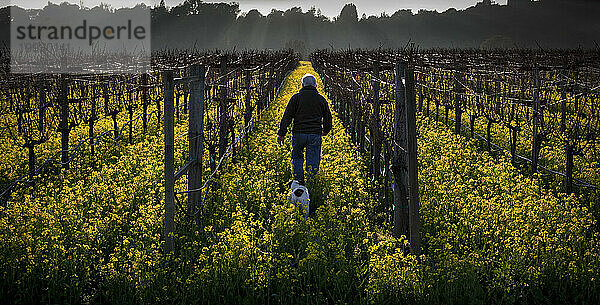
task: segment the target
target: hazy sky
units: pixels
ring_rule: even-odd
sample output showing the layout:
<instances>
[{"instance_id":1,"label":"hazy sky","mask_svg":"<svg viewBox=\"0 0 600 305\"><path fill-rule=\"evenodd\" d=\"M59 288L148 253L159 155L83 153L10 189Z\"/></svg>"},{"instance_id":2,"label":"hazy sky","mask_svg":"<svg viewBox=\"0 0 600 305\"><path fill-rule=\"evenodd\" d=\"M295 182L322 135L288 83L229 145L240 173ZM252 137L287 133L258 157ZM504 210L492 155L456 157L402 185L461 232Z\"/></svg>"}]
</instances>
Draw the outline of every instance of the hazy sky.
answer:
<instances>
[{"instance_id":1,"label":"hazy sky","mask_svg":"<svg viewBox=\"0 0 600 305\"><path fill-rule=\"evenodd\" d=\"M465 8L476 4L479 0L319 0L229 0L222 1L204 1L207 2L239 2L241 11L248 11L254 8L258 9L262 13L266 15L274 8L282 10L297 6L302 7L305 11L312 7L320 8L323 14L331 17L339 15L341 8L347 3L353 3L357 6L359 14L365 13L368 15L378 15L383 12L392 13L400 9L411 9L415 11L419 9L423 9L443 11L451 7L459 9ZM140 2L153 6L161 1L159 0L69 0L67 2L80 4L80 2L89 7L96 6L102 2L107 3L116 8L126 6L132 6ZM22 7L32 8L44 6L49 0L0 0L0 6L4 6L8 3L16 4ZM183 2L183 0L165 0L167 6L173 6ZM497 2L505 5L507 0L497 0ZM53 0L54 3L65 2L64 0Z\"/></svg>"}]
</instances>

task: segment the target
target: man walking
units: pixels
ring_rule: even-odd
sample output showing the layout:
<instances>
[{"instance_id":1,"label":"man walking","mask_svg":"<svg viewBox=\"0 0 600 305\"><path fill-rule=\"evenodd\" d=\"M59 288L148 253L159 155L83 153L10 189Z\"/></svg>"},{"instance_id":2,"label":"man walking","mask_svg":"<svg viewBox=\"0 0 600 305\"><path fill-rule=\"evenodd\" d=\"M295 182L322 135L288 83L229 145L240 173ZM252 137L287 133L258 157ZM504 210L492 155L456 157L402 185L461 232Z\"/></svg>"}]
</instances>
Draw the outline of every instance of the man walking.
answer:
<instances>
[{"instance_id":1,"label":"man walking","mask_svg":"<svg viewBox=\"0 0 600 305\"><path fill-rule=\"evenodd\" d=\"M318 173L321 155L322 136L326 136L331 131L332 125L332 116L327 102L323 96L318 93L316 78L310 74L306 74L302 79L302 89L291 98L282 117L278 134L278 143L282 144L286 135L288 127L293 121L292 136L292 151L291 155L293 170L294 180L298 181L301 185L305 185L303 164L304 162L304 151L306 148L306 171L309 179Z\"/></svg>"}]
</instances>

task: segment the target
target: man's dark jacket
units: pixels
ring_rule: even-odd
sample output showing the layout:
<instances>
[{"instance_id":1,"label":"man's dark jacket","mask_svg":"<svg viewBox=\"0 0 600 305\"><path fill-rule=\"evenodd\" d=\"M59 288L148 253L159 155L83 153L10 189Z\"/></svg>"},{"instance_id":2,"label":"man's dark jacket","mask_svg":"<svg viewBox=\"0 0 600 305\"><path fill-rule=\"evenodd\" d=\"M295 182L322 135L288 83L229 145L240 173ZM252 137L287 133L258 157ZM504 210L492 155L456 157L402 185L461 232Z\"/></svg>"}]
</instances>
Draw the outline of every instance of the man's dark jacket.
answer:
<instances>
[{"instance_id":1,"label":"man's dark jacket","mask_svg":"<svg viewBox=\"0 0 600 305\"><path fill-rule=\"evenodd\" d=\"M322 132L329 133L332 127L332 116L327 102L323 96L319 94L316 88L308 86L303 88L291 98L286 108L280 124L278 135L283 137L287 133L287 129L291 122L294 121L292 133L317 134L321 136Z\"/></svg>"}]
</instances>

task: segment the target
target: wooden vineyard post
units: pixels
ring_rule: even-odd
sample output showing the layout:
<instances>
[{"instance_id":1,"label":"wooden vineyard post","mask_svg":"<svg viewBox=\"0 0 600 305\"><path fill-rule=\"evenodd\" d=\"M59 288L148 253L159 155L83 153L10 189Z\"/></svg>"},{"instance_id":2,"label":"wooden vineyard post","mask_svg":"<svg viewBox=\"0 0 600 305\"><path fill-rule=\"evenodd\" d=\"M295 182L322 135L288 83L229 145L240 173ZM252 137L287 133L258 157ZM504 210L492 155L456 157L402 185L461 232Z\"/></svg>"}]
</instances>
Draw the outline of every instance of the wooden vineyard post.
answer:
<instances>
[{"instance_id":1,"label":"wooden vineyard post","mask_svg":"<svg viewBox=\"0 0 600 305\"><path fill-rule=\"evenodd\" d=\"M561 79L559 87L561 91L561 116L560 131L564 133L566 130L566 118L567 106L566 85L566 81Z\"/></svg>"},{"instance_id":2,"label":"wooden vineyard post","mask_svg":"<svg viewBox=\"0 0 600 305\"><path fill-rule=\"evenodd\" d=\"M263 102L264 97L265 99L264 88L264 72L261 70L257 70L259 71L257 77L257 84L258 84L256 89L258 94L258 99L256 102L256 112L259 119L262 115L262 111L263 107L262 108Z\"/></svg>"},{"instance_id":3,"label":"wooden vineyard post","mask_svg":"<svg viewBox=\"0 0 600 305\"><path fill-rule=\"evenodd\" d=\"M402 233L407 234L411 247L411 254L420 255L421 251L418 184L417 172L418 168L417 159L416 116L416 105L414 70L408 67L406 63L398 63L396 67L396 104L394 116L394 162L393 168L394 172L394 233L398 238ZM402 75L405 75L405 85L402 84Z\"/></svg>"},{"instance_id":4,"label":"wooden vineyard post","mask_svg":"<svg viewBox=\"0 0 600 305\"><path fill-rule=\"evenodd\" d=\"M134 104L133 97L133 89L129 89L128 92L128 97L127 95L128 101L127 108L129 119L128 129L129 133L129 144L133 144L133 102Z\"/></svg>"},{"instance_id":5,"label":"wooden vineyard post","mask_svg":"<svg viewBox=\"0 0 600 305\"><path fill-rule=\"evenodd\" d=\"M474 140L475 126L475 122L480 111L479 108L481 96L483 92L480 79L476 80L475 88L476 86L475 93L475 105L472 106L470 116L469 114L470 132L470 138Z\"/></svg>"},{"instance_id":6,"label":"wooden vineyard post","mask_svg":"<svg viewBox=\"0 0 600 305\"><path fill-rule=\"evenodd\" d=\"M363 152L364 138L365 138L363 132L364 132L363 125L363 116L364 104L358 95L358 86L354 83L352 83L354 92L354 101L356 105L356 112L354 115L354 132L357 134L353 137L355 138L354 144L355 142L357 144L360 152Z\"/></svg>"},{"instance_id":7,"label":"wooden vineyard post","mask_svg":"<svg viewBox=\"0 0 600 305\"><path fill-rule=\"evenodd\" d=\"M190 90L192 90L189 83L184 83L183 86L183 105L182 109L183 113L190 113L188 112L189 110Z\"/></svg>"},{"instance_id":8,"label":"wooden vineyard post","mask_svg":"<svg viewBox=\"0 0 600 305\"><path fill-rule=\"evenodd\" d=\"M193 190L200 189L202 186L203 154L204 150L204 102L205 78L206 67L194 64L191 68L191 83L188 85L191 91L189 110L189 158L191 163L188 174L188 189ZM201 203L201 191L189 193L188 213L195 215L197 221L199 221L199 211Z\"/></svg>"},{"instance_id":9,"label":"wooden vineyard post","mask_svg":"<svg viewBox=\"0 0 600 305\"><path fill-rule=\"evenodd\" d=\"M45 125L46 105L47 105L46 98L46 94L45 90L43 86L38 86L38 92L39 104L40 106L38 116L38 129L40 133L43 133L45 129ZM36 170L35 165L36 167L35 144L41 144L43 140L39 141L28 141L25 146L28 150L28 164L29 180L34 184L34 178Z\"/></svg>"},{"instance_id":10,"label":"wooden vineyard post","mask_svg":"<svg viewBox=\"0 0 600 305\"><path fill-rule=\"evenodd\" d=\"M449 111L449 107L448 103L451 103L450 98L451 98L450 89L450 85L446 83L451 80L445 80L444 83L444 96L442 105L444 106L444 121L445 119L444 125L449 126L448 121L449 121L449 117L448 113ZM445 78L455 77L452 75L449 77L445 76Z\"/></svg>"},{"instance_id":11,"label":"wooden vineyard post","mask_svg":"<svg viewBox=\"0 0 600 305\"><path fill-rule=\"evenodd\" d=\"M162 99L158 98L156 100L157 119L157 130L160 126L162 114L161 110L161 106L160 102L161 100ZM163 96L165 93L163 90ZM163 82L164 84L164 79ZM163 89L164 90L164 86Z\"/></svg>"},{"instance_id":12,"label":"wooden vineyard post","mask_svg":"<svg viewBox=\"0 0 600 305\"><path fill-rule=\"evenodd\" d=\"M142 117L143 124L143 128L144 134L147 130L147 126L148 122L147 117L147 112L149 96L148 89L148 75L149 74L145 73L141 75L141 88L142 94L141 96L143 112Z\"/></svg>"},{"instance_id":13,"label":"wooden vineyard post","mask_svg":"<svg viewBox=\"0 0 600 305\"><path fill-rule=\"evenodd\" d=\"M251 92L251 77L249 69L244 71L245 85L246 92L245 95L245 126L249 126L248 125L252 117L252 113L253 111L252 107Z\"/></svg>"},{"instance_id":14,"label":"wooden vineyard post","mask_svg":"<svg viewBox=\"0 0 600 305\"><path fill-rule=\"evenodd\" d=\"M164 226L165 252L172 252L174 246L172 234L174 230L174 202L175 198L174 189L174 118L174 90L173 71L169 70L163 72L164 92L164 131L165 153L165 203Z\"/></svg>"},{"instance_id":15,"label":"wooden vineyard post","mask_svg":"<svg viewBox=\"0 0 600 305\"><path fill-rule=\"evenodd\" d=\"M517 125L512 127L510 131L511 133L511 141L510 145L511 145L510 149L511 159L512 164L515 165L517 164L516 150L518 142L517 138L518 136L518 132L520 131L520 127L518 121L518 116L516 120L517 124Z\"/></svg>"},{"instance_id":16,"label":"wooden vineyard post","mask_svg":"<svg viewBox=\"0 0 600 305\"><path fill-rule=\"evenodd\" d=\"M474 139L474 132L476 116L474 112L476 111L472 110L469 118L470 128L470 138L473 139ZM475 96L476 104L477 106L479 103L479 101L480 97L478 92L476 98Z\"/></svg>"},{"instance_id":17,"label":"wooden vineyard post","mask_svg":"<svg viewBox=\"0 0 600 305\"><path fill-rule=\"evenodd\" d=\"M426 116L429 121L430 118L430 102L432 98L432 94L428 87L425 88L426 106ZM430 76L424 71L422 78L423 78L422 81L423 86L425 86L427 83Z\"/></svg>"},{"instance_id":18,"label":"wooden vineyard post","mask_svg":"<svg viewBox=\"0 0 600 305\"><path fill-rule=\"evenodd\" d=\"M97 99L95 95L95 94L90 97L91 106L88 127L90 146L90 154L92 167L95 168L95 155L94 134L94 127L96 118L97 104L96 106Z\"/></svg>"},{"instance_id":19,"label":"wooden vineyard post","mask_svg":"<svg viewBox=\"0 0 600 305\"><path fill-rule=\"evenodd\" d=\"M357 111L355 95L353 92L350 92L350 103L351 111L349 115L350 115L350 122L351 138L354 143L356 143L357 139L356 135L357 125L357 117L356 113Z\"/></svg>"},{"instance_id":20,"label":"wooden vineyard post","mask_svg":"<svg viewBox=\"0 0 600 305\"><path fill-rule=\"evenodd\" d=\"M572 191L573 181L573 163L574 147L570 143L566 145L566 162L565 183L565 190L567 194L572 194L573 190Z\"/></svg>"},{"instance_id":21,"label":"wooden vineyard post","mask_svg":"<svg viewBox=\"0 0 600 305\"><path fill-rule=\"evenodd\" d=\"M537 172L539 151L538 129L539 121L539 71L537 67L533 70L534 76L534 86L533 109L533 120L532 145L532 166L531 170L533 174Z\"/></svg>"},{"instance_id":22,"label":"wooden vineyard post","mask_svg":"<svg viewBox=\"0 0 600 305\"><path fill-rule=\"evenodd\" d=\"M60 77L59 106L60 104L60 117L59 130L61 133L61 161L62 165L65 169L69 169L69 128L69 112L68 89L67 77L64 73Z\"/></svg>"},{"instance_id":23,"label":"wooden vineyard post","mask_svg":"<svg viewBox=\"0 0 600 305\"><path fill-rule=\"evenodd\" d=\"M44 90L43 85L38 85L37 89L39 110L38 111L38 131L42 134L44 131L44 122L45 118L46 106L46 95ZM29 139L25 144L24 147L28 149L28 171L29 179L33 184L35 173L36 160L35 151L35 145L42 141L34 141L33 139Z\"/></svg>"},{"instance_id":24,"label":"wooden vineyard post","mask_svg":"<svg viewBox=\"0 0 600 305\"><path fill-rule=\"evenodd\" d=\"M227 84L228 86L227 77L227 55L223 55L221 59L220 78L220 82L219 86L221 95L219 101L219 157L223 157L225 153L227 147L228 125L228 117L227 112L228 108L227 101Z\"/></svg>"},{"instance_id":25,"label":"wooden vineyard post","mask_svg":"<svg viewBox=\"0 0 600 305\"><path fill-rule=\"evenodd\" d=\"M409 209L409 220L411 252L415 255L420 255L421 251L420 226L419 198L418 189L418 170L416 126L416 101L415 92L414 69L409 67L405 70L406 78L406 118L408 165L408 169Z\"/></svg>"},{"instance_id":26,"label":"wooden vineyard post","mask_svg":"<svg viewBox=\"0 0 600 305\"><path fill-rule=\"evenodd\" d=\"M373 67L373 71L374 79L372 80L373 94L372 101L373 109L371 123L371 157L373 176L377 179L380 175L380 156L381 152L380 119L380 100L379 96L380 92L379 67L379 63L375 62Z\"/></svg>"},{"instance_id":27,"label":"wooden vineyard post","mask_svg":"<svg viewBox=\"0 0 600 305\"><path fill-rule=\"evenodd\" d=\"M230 140L232 144L236 142L235 133L235 125L233 121L233 118L228 118L228 137L230 137ZM237 80L241 77L239 72L235 72L233 76L233 80L232 91L235 92L239 92L239 84L238 86L239 80ZM232 163L235 164L237 163L236 154L237 154L236 149L236 145L232 145L231 148L231 155ZM237 101L237 97L231 100L232 105L234 108Z\"/></svg>"},{"instance_id":28,"label":"wooden vineyard post","mask_svg":"<svg viewBox=\"0 0 600 305\"><path fill-rule=\"evenodd\" d=\"M30 144L25 147L28 149L28 160L29 180L33 182L35 174L35 163L36 165L35 150L34 151L35 145L31 144Z\"/></svg>"},{"instance_id":29,"label":"wooden vineyard post","mask_svg":"<svg viewBox=\"0 0 600 305\"><path fill-rule=\"evenodd\" d=\"M367 152L367 148L365 139L366 137L366 132L365 121L367 120L366 115L361 115L361 117L359 123L359 147L361 152ZM363 110L368 106L363 101Z\"/></svg>"},{"instance_id":30,"label":"wooden vineyard post","mask_svg":"<svg viewBox=\"0 0 600 305\"><path fill-rule=\"evenodd\" d=\"M393 233L394 237L398 238L402 235L408 236L408 232L409 217L408 210L409 206L408 201L408 178L406 152L405 150L407 142L406 133L406 109L405 88L402 80L406 67L405 63L398 63L395 67L396 81L394 119L394 136L392 164L394 204L393 207L393 225L394 223Z\"/></svg>"},{"instance_id":31,"label":"wooden vineyard post","mask_svg":"<svg viewBox=\"0 0 600 305\"><path fill-rule=\"evenodd\" d=\"M271 64L271 66L269 70L269 84L268 82L269 97L266 101L267 104L264 106L268 106L269 102L274 100L275 94L275 89L276 91L275 84L275 77L274 68Z\"/></svg>"},{"instance_id":32,"label":"wooden vineyard post","mask_svg":"<svg viewBox=\"0 0 600 305\"><path fill-rule=\"evenodd\" d=\"M338 116L342 119L342 123L344 127L347 127L346 122L346 99L347 101L346 93L344 90L340 90L339 93L339 100L337 104L337 107L339 107ZM341 77L344 78L343 74Z\"/></svg>"},{"instance_id":33,"label":"wooden vineyard post","mask_svg":"<svg viewBox=\"0 0 600 305\"><path fill-rule=\"evenodd\" d=\"M461 83L462 79L462 73L459 71L455 71L455 101L454 105L455 115L455 122L454 133L460 135L461 131L462 105L462 94L464 91Z\"/></svg>"},{"instance_id":34,"label":"wooden vineyard post","mask_svg":"<svg viewBox=\"0 0 600 305\"><path fill-rule=\"evenodd\" d=\"M175 114L177 119L179 119L180 113L179 109L179 105L181 94L181 86L177 86L179 87L176 87L176 91L174 88L174 96L175 102L174 100L175 105L174 108Z\"/></svg>"},{"instance_id":35,"label":"wooden vineyard post","mask_svg":"<svg viewBox=\"0 0 600 305\"><path fill-rule=\"evenodd\" d=\"M38 122L39 120L38 129L41 133L45 130L46 126L46 120L45 115L46 117L47 103L47 99L46 92L44 86L40 86L38 87L38 91L39 101L40 107L38 115Z\"/></svg>"},{"instance_id":36,"label":"wooden vineyard post","mask_svg":"<svg viewBox=\"0 0 600 305\"><path fill-rule=\"evenodd\" d=\"M113 120L114 136L114 140L118 139L119 135L119 132L116 117L116 111L111 109L110 104L110 98L108 85L108 81L107 81L102 84L102 88L104 101L105 114L108 116L109 114L112 118Z\"/></svg>"},{"instance_id":37,"label":"wooden vineyard post","mask_svg":"<svg viewBox=\"0 0 600 305\"><path fill-rule=\"evenodd\" d=\"M422 112L423 110L423 87L421 86L419 86L418 103L418 112ZM421 80L419 79L423 77L420 75L418 76L419 80L414 80L418 83L424 84L425 82Z\"/></svg>"}]
</instances>

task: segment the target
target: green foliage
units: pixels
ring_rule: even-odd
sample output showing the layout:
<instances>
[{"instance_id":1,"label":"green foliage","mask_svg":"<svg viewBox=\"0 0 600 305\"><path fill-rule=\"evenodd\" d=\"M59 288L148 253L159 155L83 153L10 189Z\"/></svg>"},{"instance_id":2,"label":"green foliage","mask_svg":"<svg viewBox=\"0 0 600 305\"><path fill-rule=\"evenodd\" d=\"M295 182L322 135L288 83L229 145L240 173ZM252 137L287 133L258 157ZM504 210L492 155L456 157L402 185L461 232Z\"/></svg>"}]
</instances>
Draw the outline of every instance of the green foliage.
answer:
<instances>
[{"instance_id":1,"label":"green foliage","mask_svg":"<svg viewBox=\"0 0 600 305\"><path fill-rule=\"evenodd\" d=\"M166 256L161 249L163 205L163 144L161 135L148 135L144 141L124 147L84 180L77 180L77 172L64 171L33 193L21 191L0 210L0 298L8 303L190 303L256 304L271 303L308 303L435 304L597 303L599 295L599 235L593 230L594 220L589 206L582 206L574 196L558 198L550 194L534 180L518 174L510 164L479 152L475 145L421 118L419 122L419 172L424 255L417 257L408 254L409 244L404 238L395 239L374 227L371 221L379 200L368 190L370 182L366 181L366 164L335 117L331 134L324 138L322 164L319 175L308 184L313 201L320 203L314 215L307 219L286 201L287 192L282 184L291 179L290 140L279 146L276 142L276 126L288 99L297 91L302 75L313 70L309 63L303 63L289 76L277 99L263 116L247 146L242 149L235 164L230 162L219 176L219 188L210 194L201 212L200 225L191 224L182 213L178 213L175 252ZM182 123L176 126L176 135L188 128ZM181 190L186 183L184 178L176 187Z\"/></svg>"}]
</instances>

